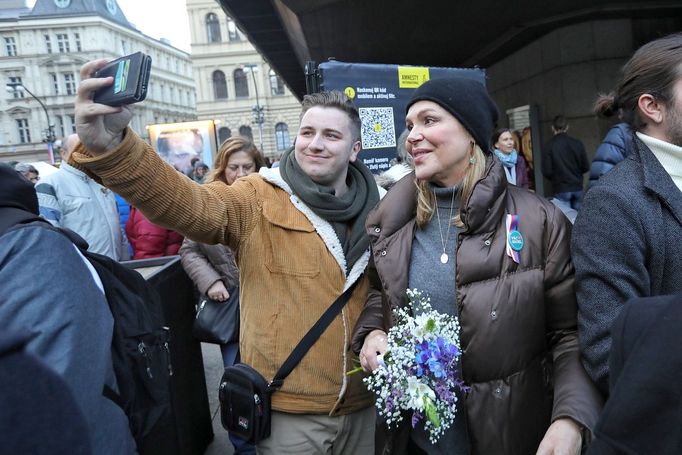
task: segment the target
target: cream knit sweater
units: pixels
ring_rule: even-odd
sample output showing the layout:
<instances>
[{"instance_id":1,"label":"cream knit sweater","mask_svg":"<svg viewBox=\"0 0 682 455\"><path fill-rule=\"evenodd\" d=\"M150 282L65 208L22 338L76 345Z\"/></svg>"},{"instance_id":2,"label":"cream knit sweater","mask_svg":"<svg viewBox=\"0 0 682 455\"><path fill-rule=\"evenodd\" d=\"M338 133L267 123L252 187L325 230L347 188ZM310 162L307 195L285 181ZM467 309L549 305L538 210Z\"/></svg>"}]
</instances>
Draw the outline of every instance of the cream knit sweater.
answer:
<instances>
[{"instance_id":1,"label":"cream knit sweater","mask_svg":"<svg viewBox=\"0 0 682 455\"><path fill-rule=\"evenodd\" d=\"M637 132L636 135L652 152L659 161L665 170L671 177L676 186L682 191L682 147L678 146L644 134Z\"/></svg>"}]
</instances>

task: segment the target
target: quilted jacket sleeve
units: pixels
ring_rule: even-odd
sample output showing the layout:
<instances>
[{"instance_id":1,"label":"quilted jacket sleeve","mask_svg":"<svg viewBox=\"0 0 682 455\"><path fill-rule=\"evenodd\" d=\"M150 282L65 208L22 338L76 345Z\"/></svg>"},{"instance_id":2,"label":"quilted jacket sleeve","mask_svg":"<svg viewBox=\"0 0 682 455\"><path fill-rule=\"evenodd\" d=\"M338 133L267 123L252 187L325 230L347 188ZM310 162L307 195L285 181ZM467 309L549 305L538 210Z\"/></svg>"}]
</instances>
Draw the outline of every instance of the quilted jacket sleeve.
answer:
<instances>
[{"instance_id":1,"label":"quilted jacket sleeve","mask_svg":"<svg viewBox=\"0 0 682 455\"><path fill-rule=\"evenodd\" d=\"M374 330L378 329L387 332L390 326L390 322L386 317L390 313L390 309L384 307L381 290L381 282L373 263L371 259L366 272L369 278L370 285L367 300L362 312L356 324L352 340L352 349L355 354L359 354L364 342L365 337Z\"/></svg>"},{"instance_id":2,"label":"quilted jacket sleeve","mask_svg":"<svg viewBox=\"0 0 682 455\"><path fill-rule=\"evenodd\" d=\"M571 225L558 208L553 206L548 215L547 238L547 254L545 270L545 300L547 319L547 336L554 363L554 401L552 421L564 417L570 417L586 428L592 429L596 423L602 404L601 398L594 384L588 376L581 362L577 331L577 306L574 285L574 271L570 255L570 241Z\"/></svg>"},{"instance_id":3,"label":"quilted jacket sleeve","mask_svg":"<svg viewBox=\"0 0 682 455\"><path fill-rule=\"evenodd\" d=\"M590 189L600 177L608 172L626 157L626 146L629 135L633 134L625 124L620 124L610 129L603 141L598 147L591 165L589 180Z\"/></svg>"},{"instance_id":4,"label":"quilted jacket sleeve","mask_svg":"<svg viewBox=\"0 0 682 455\"><path fill-rule=\"evenodd\" d=\"M209 244L220 243L227 244L235 250L254 224L262 204L258 198L255 182L261 178L257 175L245 177L230 186L217 182L201 185L181 174L159 157L151 146L138 137L129 127L122 142L114 149L100 156L92 157L82 143L78 144L70 158L70 164L87 173L97 181L121 195L144 214L151 222L173 230L194 240Z\"/></svg>"}]
</instances>

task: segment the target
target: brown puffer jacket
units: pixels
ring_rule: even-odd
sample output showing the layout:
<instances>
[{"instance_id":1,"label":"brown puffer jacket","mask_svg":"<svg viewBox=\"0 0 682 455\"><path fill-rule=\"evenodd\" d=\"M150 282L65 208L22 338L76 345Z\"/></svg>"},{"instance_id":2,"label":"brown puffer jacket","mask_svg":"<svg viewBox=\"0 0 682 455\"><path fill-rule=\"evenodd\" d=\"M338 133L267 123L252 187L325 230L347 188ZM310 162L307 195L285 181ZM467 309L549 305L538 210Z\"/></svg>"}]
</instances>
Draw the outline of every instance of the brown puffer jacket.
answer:
<instances>
[{"instance_id":1,"label":"brown puffer jacket","mask_svg":"<svg viewBox=\"0 0 682 455\"><path fill-rule=\"evenodd\" d=\"M599 395L581 365L576 332L576 302L574 290L574 271L569 253L570 223L556 207L528 191L507 185L503 169L497 160L489 160L484 178L478 182L461 212L464 227L458 237L456 277L456 293L461 327L462 367L464 380L471 389L465 400L470 443L473 454L534 454L551 422L561 417L570 417L586 428L593 427L601 407ZM367 303L354 332L353 350L360 352L365 336L374 329L387 330L391 325L391 309L408 305L405 293L408 284L408 271L415 228L416 190L413 173L396 184L367 219L367 228L371 239L373 264L369 268L371 287ZM410 431L407 418L402 427L392 432L380 427L377 453L405 454ZM519 230L526 243L520 252L520 265L506 255L505 214L519 214Z\"/></svg>"}]
</instances>

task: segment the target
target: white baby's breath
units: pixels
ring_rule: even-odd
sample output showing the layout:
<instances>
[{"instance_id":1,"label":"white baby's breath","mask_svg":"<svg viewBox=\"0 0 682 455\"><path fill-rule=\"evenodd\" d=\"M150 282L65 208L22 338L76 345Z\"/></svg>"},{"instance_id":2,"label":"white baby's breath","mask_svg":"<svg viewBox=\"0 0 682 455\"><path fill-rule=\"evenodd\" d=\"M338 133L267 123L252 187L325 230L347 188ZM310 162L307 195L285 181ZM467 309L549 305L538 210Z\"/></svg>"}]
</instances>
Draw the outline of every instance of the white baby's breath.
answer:
<instances>
[{"instance_id":1,"label":"white baby's breath","mask_svg":"<svg viewBox=\"0 0 682 455\"><path fill-rule=\"evenodd\" d=\"M379 414L390 427L397 425L407 413L414 424L423 419L431 441L435 443L445 430L452 425L456 414L457 392L465 389L457 371L457 361L459 357L459 324L457 318L437 312L431 308L430 299L419 290L413 289L406 291L412 307L399 309L394 312L395 324L388 332L388 349L380 360L380 367L364 380L368 388L376 394L376 406Z\"/></svg>"}]
</instances>

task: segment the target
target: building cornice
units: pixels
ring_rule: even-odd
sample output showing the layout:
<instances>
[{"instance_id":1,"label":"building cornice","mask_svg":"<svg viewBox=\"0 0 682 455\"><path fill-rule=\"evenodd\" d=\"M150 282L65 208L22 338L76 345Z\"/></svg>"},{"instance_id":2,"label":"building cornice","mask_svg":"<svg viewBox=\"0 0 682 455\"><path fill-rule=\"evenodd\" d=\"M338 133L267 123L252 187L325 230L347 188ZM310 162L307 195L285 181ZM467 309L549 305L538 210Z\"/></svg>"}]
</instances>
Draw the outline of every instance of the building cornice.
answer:
<instances>
[{"instance_id":1,"label":"building cornice","mask_svg":"<svg viewBox=\"0 0 682 455\"><path fill-rule=\"evenodd\" d=\"M10 116L16 116L27 115L31 113L31 109L29 108L24 107L20 106L15 106L5 110L6 114Z\"/></svg>"}]
</instances>

